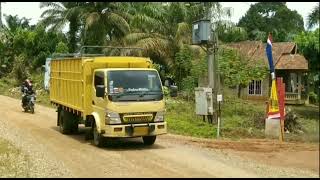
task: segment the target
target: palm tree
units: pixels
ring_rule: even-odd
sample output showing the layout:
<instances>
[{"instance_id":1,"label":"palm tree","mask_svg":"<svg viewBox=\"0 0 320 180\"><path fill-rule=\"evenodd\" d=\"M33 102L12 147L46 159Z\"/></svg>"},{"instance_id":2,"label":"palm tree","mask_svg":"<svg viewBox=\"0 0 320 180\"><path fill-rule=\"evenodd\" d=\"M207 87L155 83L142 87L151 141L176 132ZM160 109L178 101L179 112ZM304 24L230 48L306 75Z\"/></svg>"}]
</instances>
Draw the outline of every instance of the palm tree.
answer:
<instances>
[{"instance_id":1,"label":"palm tree","mask_svg":"<svg viewBox=\"0 0 320 180\"><path fill-rule=\"evenodd\" d=\"M148 56L157 56L157 59L163 64L170 66L174 65L175 54L185 45L190 45L192 32L191 27L192 22L201 18L208 14L210 7L219 7L219 3L215 2L206 5L198 3L187 3L189 4L178 2L174 2L165 4L157 3L149 3L148 6L144 4L137 5L135 14L132 19L141 20L143 23L138 24L137 22L131 21L133 31L124 38L125 45L135 45L147 49ZM140 24L146 24L145 21L147 21L148 26L142 29L139 29ZM197 46L188 46L194 48ZM145 13L147 12L154 12L152 13ZM195 48L199 50L199 47Z\"/></svg>"},{"instance_id":2,"label":"palm tree","mask_svg":"<svg viewBox=\"0 0 320 180\"><path fill-rule=\"evenodd\" d=\"M82 10L82 6L84 6L85 2L40 2L40 8L48 8L42 13L41 18L43 18L40 23L48 27L50 26L50 29L56 31L60 31L64 28L67 23L69 23L69 27L68 36L69 41L68 44L69 52L75 52L77 49L77 45L78 39L77 34L79 30L81 25L80 18Z\"/></svg>"},{"instance_id":3,"label":"palm tree","mask_svg":"<svg viewBox=\"0 0 320 180\"><path fill-rule=\"evenodd\" d=\"M318 3L318 5L314 7L314 8L310 14L308 16L308 27L309 29L316 25L320 24L319 23L320 18L319 13L319 7L320 9L319 5L320 3Z\"/></svg>"},{"instance_id":4,"label":"palm tree","mask_svg":"<svg viewBox=\"0 0 320 180\"><path fill-rule=\"evenodd\" d=\"M30 27L29 23L30 19L24 18L26 17L20 18L16 15L14 16L10 15L6 15L4 14L5 19L7 26L8 30L12 33L14 33L19 27L22 28L30 28Z\"/></svg>"},{"instance_id":5,"label":"palm tree","mask_svg":"<svg viewBox=\"0 0 320 180\"><path fill-rule=\"evenodd\" d=\"M128 23L130 16L125 10L124 6L128 6L128 3L104 2L90 2L85 4L85 10L82 15L82 17L84 20L84 32L83 36L84 41L83 44L88 45L103 45L109 41L115 41L119 40L127 34L130 33L130 27Z\"/></svg>"}]
</instances>

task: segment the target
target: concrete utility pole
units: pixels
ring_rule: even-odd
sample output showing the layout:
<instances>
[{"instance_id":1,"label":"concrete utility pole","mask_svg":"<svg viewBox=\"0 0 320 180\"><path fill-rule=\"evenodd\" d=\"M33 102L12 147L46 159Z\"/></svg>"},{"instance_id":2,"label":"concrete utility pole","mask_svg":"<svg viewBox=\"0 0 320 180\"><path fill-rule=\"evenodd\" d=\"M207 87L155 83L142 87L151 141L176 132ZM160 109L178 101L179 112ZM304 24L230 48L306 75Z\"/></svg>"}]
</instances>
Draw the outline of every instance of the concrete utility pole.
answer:
<instances>
[{"instance_id":1,"label":"concrete utility pole","mask_svg":"<svg viewBox=\"0 0 320 180\"><path fill-rule=\"evenodd\" d=\"M209 4L205 3L205 7L210 8L208 12L204 18L200 20L193 22L193 31L192 40L193 44L199 45L201 46L205 46L208 58L208 81L206 87L199 87L195 88L196 106L196 114L201 115L208 118L209 123L213 123L213 120L220 120L217 118L218 112L218 105L217 100L218 100L217 96L219 93L219 87L220 81L218 69L218 40L216 32L214 25L215 25L215 19L217 15L213 14L212 8Z\"/></svg>"},{"instance_id":2,"label":"concrete utility pole","mask_svg":"<svg viewBox=\"0 0 320 180\"><path fill-rule=\"evenodd\" d=\"M208 87L213 89L212 90L212 97L213 101L212 102L212 106L214 110L212 117L210 117L212 121L215 116L217 112L217 96L219 92L220 79L218 71L218 37L216 33L216 31L214 27L214 20L210 11L209 12L206 19L210 19L210 39L207 47L208 59Z\"/></svg>"}]
</instances>

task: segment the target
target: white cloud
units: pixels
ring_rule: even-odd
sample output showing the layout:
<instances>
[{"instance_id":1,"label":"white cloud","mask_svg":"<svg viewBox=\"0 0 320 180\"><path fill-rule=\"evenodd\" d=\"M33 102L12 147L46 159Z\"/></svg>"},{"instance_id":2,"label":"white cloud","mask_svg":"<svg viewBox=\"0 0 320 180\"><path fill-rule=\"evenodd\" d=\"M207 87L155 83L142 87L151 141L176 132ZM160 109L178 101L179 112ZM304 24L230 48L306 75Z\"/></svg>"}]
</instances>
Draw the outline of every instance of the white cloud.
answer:
<instances>
[{"instance_id":1,"label":"white cloud","mask_svg":"<svg viewBox=\"0 0 320 180\"><path fill-rule=\"evenodd\" d=\"M2 10L2 14L13 15L18 15L19 18L26 17L26 18L30 18L30 24L36 24L40 18L42 11L43 11L39 6L40 3L38 2L1 2ZM4 23L5 22L3 18L2 17Z\"/></svg>"}]
</instances>

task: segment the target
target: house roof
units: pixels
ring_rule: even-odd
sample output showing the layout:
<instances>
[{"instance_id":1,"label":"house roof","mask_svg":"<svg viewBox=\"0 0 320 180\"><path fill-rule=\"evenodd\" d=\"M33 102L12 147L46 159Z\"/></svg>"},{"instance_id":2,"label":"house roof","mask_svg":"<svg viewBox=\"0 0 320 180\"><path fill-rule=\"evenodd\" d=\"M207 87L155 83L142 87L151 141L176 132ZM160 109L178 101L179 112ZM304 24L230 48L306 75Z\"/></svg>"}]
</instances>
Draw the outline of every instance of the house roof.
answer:
<instances>
[{"instance_id":1,"label":"house roof","mask_svg":"<svg viewBox=\"0 0 320 180\"><path fill-rule=\"evenodd\" d=\"M308 63L306 59L301 55L295 54L296 52L296 44L293 42L280 42L276 43L273 43L272 46L273 62L275 66L275 69L297 69L302 68L303 70L307 70L308 68ZM238 52L243 55L249 57L250 60L254 61L263 60L264 64L268 67L268 60L266 54L265 47L266 49L266 44L261 41L241 41L243 42L231 43L227 44L227 46L236 49L238 49ZM293 57L287 58L289 54L296 55ZM281 64L277 65L280 61L281 59ZM290 60L291 61L287 62L286 61L290 59Z\"/></svg>"},{"instance_id":2,"label":"house roof","mask_svg":"<svg viewBox=\"0 0 320 180\"><path fill-rule=\"evenodd\" d=\"M283 54L279 59L276 65L275 64L275 69L284 69L289 70L287 69L296 70L307 70L308 68L308 63L304 56L297 54Z\"/></svg>"}]
</instances>

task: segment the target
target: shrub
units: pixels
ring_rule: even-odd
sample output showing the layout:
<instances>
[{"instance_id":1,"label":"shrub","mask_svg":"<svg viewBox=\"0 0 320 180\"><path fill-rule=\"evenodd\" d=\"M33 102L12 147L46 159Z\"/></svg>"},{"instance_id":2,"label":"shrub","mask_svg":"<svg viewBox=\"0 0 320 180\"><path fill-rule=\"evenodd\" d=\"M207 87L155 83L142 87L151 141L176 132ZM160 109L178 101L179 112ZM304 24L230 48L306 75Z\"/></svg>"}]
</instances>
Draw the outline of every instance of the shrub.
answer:
<instances>
[{"instance_id":1,"label":"shrub","mask_svg":"<svg viewBox=\"0 0 320 180\"><path fill-rule=\"evenodd\" d=\"M163 87L164 95L167 96L169 95L170 91L168 87L164 86Z\"/></svg>"},{"instance_id":2,"label":"shrub","mask_svg":"<svg viewBox=\"0 0 320 180\"><path fill-rule=\"evenodd\" d=\"M309 92L309 99L310 103L317 103L318 102L318 98L317 94L313 92Z\"/></svg>"},{"instance_id":3,"label":"shrub","mask_svg":"<svg viewBox=\"0 0 320 180\"><path fill-rule=\"evenodd\" d=\"M296 113L290 108L288 108L290 107L286 108L285 125L285 131L296 132L297 130L301 130L302 128L298 121L298 117Z\"/></svg>"}]
</instances>

